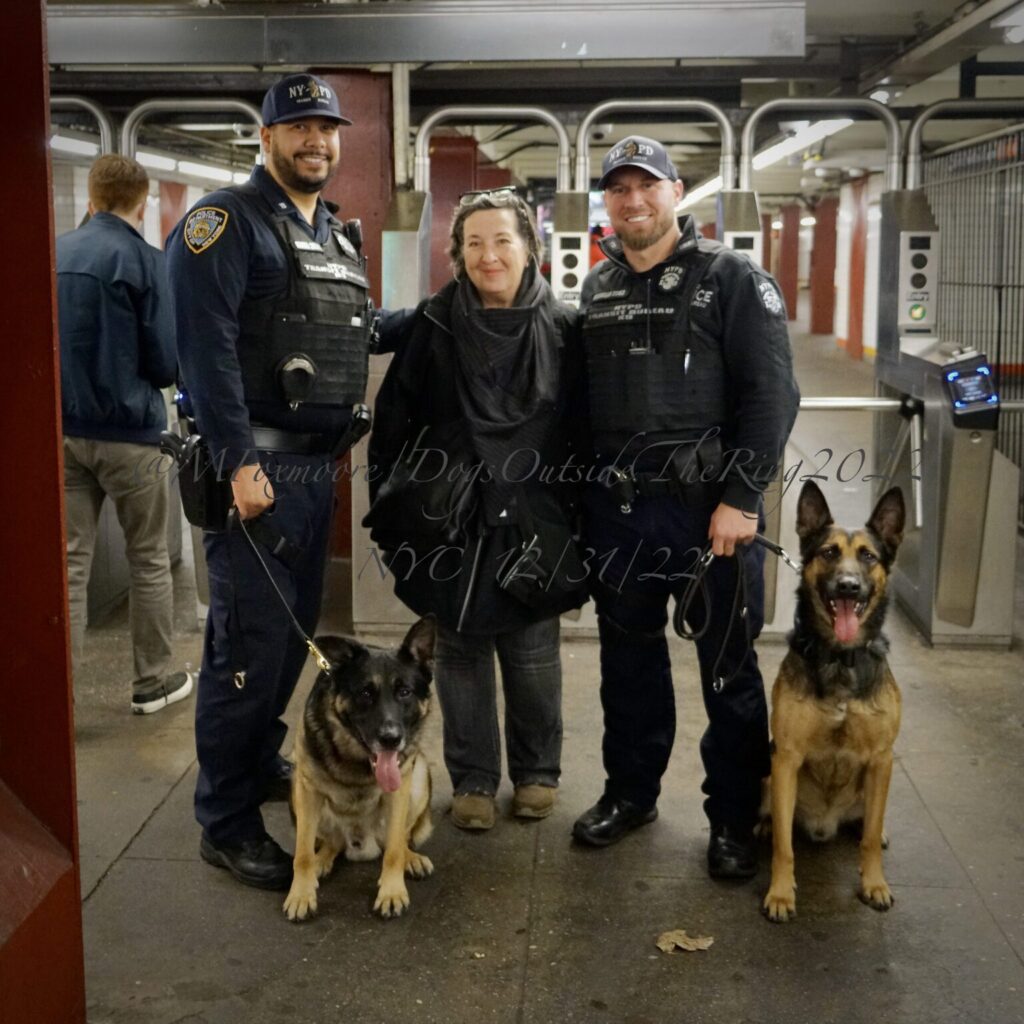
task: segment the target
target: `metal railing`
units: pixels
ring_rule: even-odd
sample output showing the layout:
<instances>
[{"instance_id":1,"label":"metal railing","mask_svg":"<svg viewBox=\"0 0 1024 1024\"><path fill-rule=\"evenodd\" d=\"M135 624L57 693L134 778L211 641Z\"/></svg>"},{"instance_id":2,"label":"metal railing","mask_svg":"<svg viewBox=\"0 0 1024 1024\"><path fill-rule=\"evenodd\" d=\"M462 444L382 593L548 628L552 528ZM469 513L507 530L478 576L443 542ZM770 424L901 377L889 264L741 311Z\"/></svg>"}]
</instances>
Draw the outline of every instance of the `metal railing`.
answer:
<instances>
[{"instance_id":1,"label":"metal railing","mask_svg":"<svg viewBox=\"0 0 1024 1024\"><path fill-rule=\"evenodd\" d=\"M238 112L243 114L259 128L263 122L260 111L252 104L242 100L227 98L214 100L189 98L162 98L144 101L136 106L128 113L121 130L121 151L124 156L135 157L138 132L141 125L150 114L156 112L208 112L213 113Z\"/></svg>"},{"instance_id":2,"label":"metal railing","mask_svg":"<svg viewBox=\"0 0 1024 1024\"><path fill-rule=\"evenodd\" d=\"M79 96L50 96L50 110L86 110L98 124L100 141L100 154L105 155L113 152L114 140L113 126L110 116L100 105L89 99Z\"/></svg>"}]
</instances>

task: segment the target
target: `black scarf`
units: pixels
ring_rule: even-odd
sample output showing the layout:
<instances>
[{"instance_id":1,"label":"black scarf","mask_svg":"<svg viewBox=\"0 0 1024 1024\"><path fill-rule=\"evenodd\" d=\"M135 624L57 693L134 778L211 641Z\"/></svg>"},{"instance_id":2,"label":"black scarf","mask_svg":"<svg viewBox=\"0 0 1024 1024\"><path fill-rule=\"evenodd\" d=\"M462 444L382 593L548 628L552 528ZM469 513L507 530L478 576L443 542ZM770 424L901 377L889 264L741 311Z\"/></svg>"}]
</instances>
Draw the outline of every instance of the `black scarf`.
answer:
<instances>
[{"instance_id":1,"label":"black scarf","mask_svg":"<svg viewBox=\"0 0 1024 1024\"><path fill-rule=\"evenodd\" d=\"M492 526L515 522L515 485L538 475L541 452L551 433L555 421L562 339L555 328L553 293L532 262L525 272L512 307L484 308L474 287L465 277L457 285L451 312L451 328L455 340L457 393L468 427L470 444L492 477L482 493L485 522Z\"/></svg>"}]
</instances>

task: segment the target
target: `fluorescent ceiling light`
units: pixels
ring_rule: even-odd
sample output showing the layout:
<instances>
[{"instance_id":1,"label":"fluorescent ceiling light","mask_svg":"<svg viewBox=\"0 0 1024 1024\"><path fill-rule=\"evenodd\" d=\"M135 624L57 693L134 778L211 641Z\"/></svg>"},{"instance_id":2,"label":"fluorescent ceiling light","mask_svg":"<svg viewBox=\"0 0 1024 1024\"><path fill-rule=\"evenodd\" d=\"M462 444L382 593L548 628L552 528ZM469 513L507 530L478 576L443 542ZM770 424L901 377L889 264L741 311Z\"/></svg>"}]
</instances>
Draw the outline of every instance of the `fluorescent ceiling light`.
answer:
<instances>
[{"instance_id":1,"label":"fluorescent ceiling light","mask_svg":"<svg viewBox=\"0 0 1024 1024\"><path fill-rule=\"evenodd\" d=\"M704 199L717 193L722 188L722 179L720 175L710 179L693 190L685 194L677 209L682 210L698 203Z\"/></svg>"},{"instance_id":2,"label":"fluorescent ceiling light","mask_svg":"<svg viewBox=\"0 0 1024 1024\"><path fill-rule=\"evenodd\" d=\"M783 222L780 220L773 220L771 226L773 230L781 230L783 226Z\"/></svg>"},{"instance_id":3,"label":"fluorescent ceiling light","mask_svg":"<svg viewBox=\"0 0 1024 1024\"><path fill-rule=\"evenodd\" d=\"M753 159L753 169L758 170L770 166L795 153L802 151L811 145L848 127L853 123L851 118L839 118L819 121L800 129L792 136L756 154Z\"/></svg>"},{"instance_id":4,"label":"fluorescent ceiling light","mask_svg":"<svg viewBox=\"0 0 1024 1024\"><path fill-rule=\"evenodd\" d=\"M233 181L233 172L224 168L186 161L178 161L178 168L181 173L221 182L229 183Z\"/></svg>"},{"instance_id":5,"label":"fluorescent ceiling light","mask_svg":"<svg viewBox=\"0 0 1024 1024\"><path fill-rule=\"evenodd\" d=\"M56 134L51 136L50 145L52 150L76 155L95 156L99 153L99 145L85 140L62 135Z\"/></svg>"},{"instance_id":6,"label":"fluorescent ceiling light","mask_svg":"<svg viewBox=\"0 0 1024 1024\"><path fill-rule=\"evenodd\" d=\"M136 152L135 159L144 166L156 170L161 170L174 171L177 165L177 160L159 154L142 150Z\"/></svg>"},{"instance_id":7,"label":"fluorescent ceiling light","mask_svg":"<svg viewBox=\"0 0 1024 1024\"><path fill-rule=\"evenodd\" d=\"M816 225L816 218L813 216L808 216L801 218L800 225L804 227L811 227Z\"/></svg>"},{"instance_id":8,"label":"fluorescent ceiling light","mask_svg":"<svg viewBox=\"0 0 1024 1024\"><path fill-rule=\"evenodd\" d=\"M870 99L874 100L877 102L884 104L888 103L891 98L891 93L885 89L878 89L870 94Z\"/></svg>"}]
</instances>

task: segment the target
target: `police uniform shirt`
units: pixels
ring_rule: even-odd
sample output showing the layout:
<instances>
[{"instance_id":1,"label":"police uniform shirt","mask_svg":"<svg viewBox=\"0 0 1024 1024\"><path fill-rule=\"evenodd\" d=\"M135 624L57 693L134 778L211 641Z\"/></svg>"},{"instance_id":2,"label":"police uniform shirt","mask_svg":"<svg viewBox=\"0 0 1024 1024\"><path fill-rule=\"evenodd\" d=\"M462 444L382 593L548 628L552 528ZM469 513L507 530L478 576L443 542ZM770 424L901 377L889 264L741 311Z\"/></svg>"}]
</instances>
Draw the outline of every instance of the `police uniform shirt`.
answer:
<instances>
[{"instance_id":1,"label":"police uniform shirt","mask_svg":"<svg viewBox=\"0 0 1024 1024\"><path fill-rule=\"evenodd\" d=\"M773 278L746 256L699 236L689 214L678 218L682 237L671 257L643 274L632 269L624 258L621 241L613 236L601 242L608 259L590 270L582 288L581 311L590 325L604 321L612 333L641 339L645 331L678 329L680 315L687 315L692 333L682 393L676 396L682 435L697 440L708 427L720 427L724 445L738 455L725 471L723 502L746 511L757 510L761 493L780 461L799 406L799 392L793 373L786 310ZM601 424L594 422L595 440L602 456L614 455L628 442L631 431L601 435ZM687 265L687 254L698 252L717 257L697 270ZM658 468L665 462L660 450L652 449L650 466L641 457L636 466L642 470ZM687 287L695 271L703 277L692 293ZM638 420L632 428L641 433L650 425ZM657 441L655 433L647 433L641 445ZM685 314L678 306L690 294Z\"/></svg>"},{"instance_id":2,"label":"police uniform shirt","mask_svg":"<svg viewBox=\"0 0 1024 1024\"><path fill-rule=\"evenodd\" d=\"M250 430L250 411L246 406L236 347L239 330L239 311L244 299L261 299L287 291L290 270L279 239L249 201L226 188L205 196L174 229L165 244L177 323L178 354L182 377L200 429L214 452L224 451L225 469L258 462ZM322 244L329 240L332 229L341 231L341 224L318 198L312 227L263 166L254 167L250 180L271 206L296 222L311 240Z\"/></svg>"}]
</instances>

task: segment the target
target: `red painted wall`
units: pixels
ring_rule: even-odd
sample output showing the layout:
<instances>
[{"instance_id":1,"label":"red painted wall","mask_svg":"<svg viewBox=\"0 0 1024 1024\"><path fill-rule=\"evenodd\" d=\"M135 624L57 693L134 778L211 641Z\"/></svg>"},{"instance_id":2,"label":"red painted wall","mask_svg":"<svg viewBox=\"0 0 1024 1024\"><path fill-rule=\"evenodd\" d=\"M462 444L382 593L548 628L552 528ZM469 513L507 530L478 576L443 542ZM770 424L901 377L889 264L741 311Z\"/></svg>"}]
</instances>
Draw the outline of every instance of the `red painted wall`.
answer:
<instances>
[{"instance_id":1,"label":"red painted wall","mask_svg":"<svg viewBox=\"0 0 1024 1024\"><path fill-rule=\"evenodd\" d=\"M772 228L773 216L768 213L762 213L760 218L761 222L762 240L762 249L761 258L762 266L766 271L771 272L772 252Z\"/></svg>"},{"instance_id":2,"label":"red painted wall","mask_svg":"<svg viewBox=\"0 0 1024 1024\"><path fill-rule=\"evenodd\" d=\"M813 234L810 281L811 303L810 332L818 334L830 334L834 331L836 250L838 198L831 197L821 200L815 210L816 223Z\"/></svg>"},{"instance_id":3,"label":"red painted wall","mask_svg":"<svg viewBox=\"0 0 1024 1024\"><path fill-rule=\"evenodd\" d=\"M165 181L159 181L159 189L161 228L161 240L166 239L188 210L187 198L187 187L181 183Z\"/></svg>"},{"instance_id":4,"label":"red painted wall","mask_svg":"<svg viewBox=\"0 0 1024 1024\"><path fill-rule=\"evenodd\" d=\"M0 557L9 598L0 617L0 646L6 657L0 684L0 901L0 1021L4 1024L77 1024L85 1020L70 664L68 637L58 360L53 273L53 229L50 161L44 141L49 136L48 87L43 4L38 0L6 5L5 32L18 45L8 48L0 72L3 93L17 98L5 115L6 142L18 156L0 164L0 185L5 195L15 196L0 225L0 245L18 258L6 260L0 330L7 340L5 370L9 383L0 406L0 428L8 442L5 458L4 526L0 533Z\"/></svg>"},{"instance_id":5,"label":"red painted wall","mask_svg":"<svg viewBox=\"0 0 1024 1024\"><path fill-rule=\"evenodd\" d=\"M791 204L781 208L780 217L782 224L780 235L779 264L777 277L790 320L795 320L797 316L798 300L798 263L800 220L802 209L799 205Z\"/></svg>"},{"instance_id":6,"label":"red painted wall","mask_svg":"<svg viewBox=\"0 0 1024 1024\"><path fill-rule=\"evenodd\" d=\"M845 348L852 359L859 360L863 359L863 336L867 235L867 191L868 179L864 177L852 184L854 202L852 217L850 267L848 337L839 341L840 346Z\"/></svg>"},{"instance_id":7,"label":"red painted wall","mask_svg":"<svg viewBox=\"0 0 1024 1024\"><path fill-rule=\"evenodd\" d=\"M435 135L430 140L430 189L432 205L430 288L432 292L438 290L451 279L450 263L447 253L452 215L461 195L467 191L477 189L477 144L474 139L464 136Z\"/></svg>"}]
</instances>

